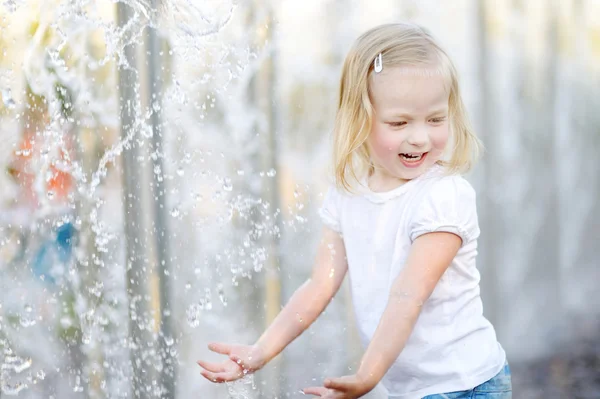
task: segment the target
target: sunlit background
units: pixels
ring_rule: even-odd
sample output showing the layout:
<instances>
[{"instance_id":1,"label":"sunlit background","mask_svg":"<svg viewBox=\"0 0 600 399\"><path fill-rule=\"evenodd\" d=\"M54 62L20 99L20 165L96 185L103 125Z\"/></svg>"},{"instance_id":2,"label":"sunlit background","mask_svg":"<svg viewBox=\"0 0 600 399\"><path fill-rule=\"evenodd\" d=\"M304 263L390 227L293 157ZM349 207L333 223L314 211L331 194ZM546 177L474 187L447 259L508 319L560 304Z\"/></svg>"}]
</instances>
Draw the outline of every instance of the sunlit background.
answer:
<instances>
[{"instance_id":1,"label":"sunlit background","mask_svg":"<svg viewBox=\"0 0 600 399\"><path fill-rule=\"evenodd\" d=\"M600 200L600 0L457 0L453 1L379 0L87 0L57 1L1 0L0 11L0 397L41 398L301 398L300 389L355 371L362 352L354 326L347 284L319 320L268 367L236 384L214 385L201 378L196 359L218 360L205 346L211 340L252 344L311 270L321 224L316 214L327 186L329 148L341 62L354 39L365 30L380 23L405 20L423 24L441 41L459 69L465 102L487 152L469 178L477 190L481 234L479 259L485 313L493 322L513 368L514 398L600 398ZM380 387L367 397L385 398Z\"/></svg>"}]
</instances>

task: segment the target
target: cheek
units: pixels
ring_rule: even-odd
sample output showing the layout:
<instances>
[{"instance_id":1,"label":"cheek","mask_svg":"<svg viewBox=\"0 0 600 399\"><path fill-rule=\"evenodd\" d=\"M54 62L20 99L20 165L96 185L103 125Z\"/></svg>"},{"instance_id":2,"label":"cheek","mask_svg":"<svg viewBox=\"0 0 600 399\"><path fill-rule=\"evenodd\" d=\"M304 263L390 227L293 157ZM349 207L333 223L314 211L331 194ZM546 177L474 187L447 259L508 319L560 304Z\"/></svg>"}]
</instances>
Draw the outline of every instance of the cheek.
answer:
<instances>
[{"instance_id":1,"label":"cheek","mask_svg":"<svg viewBox=\"0 0 600 399\"><path fill-rule=\"evenodd\" d=\"M399 139L397 135L392 134L381 127L377 127L373 129L369 138L370 145L375 155L379 156L383 156L387 155L391 153L395 153L399 143Z\"/></svg>"},{"instance_id":2,"label":"cheek","mask_svg":"<svg viewBox=\"0 0 600 399\"><path fill-rule=\"evenodd\" d=\"M435 150L442 151L444 150L449 140L449 126L444 126L446 127L438 129L435 133L430 136L432 146Z\"/></svg>"}]
</instances>

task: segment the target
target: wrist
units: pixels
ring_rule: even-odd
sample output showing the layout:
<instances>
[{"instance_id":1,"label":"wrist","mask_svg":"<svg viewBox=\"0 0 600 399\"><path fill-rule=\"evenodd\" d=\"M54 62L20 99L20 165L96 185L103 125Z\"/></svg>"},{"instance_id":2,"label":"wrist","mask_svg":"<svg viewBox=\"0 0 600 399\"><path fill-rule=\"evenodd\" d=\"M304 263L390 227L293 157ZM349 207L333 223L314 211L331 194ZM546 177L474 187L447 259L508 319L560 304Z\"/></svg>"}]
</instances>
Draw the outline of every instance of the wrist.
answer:
<instances>
[{"instance_id":1,"label":"wrist","mask_svg":"<svg viewBox=\"0 0 600 399\"><path fill-rule=\"evenodd\" d=\"M382 377L377 375L378 374L360 367L356 374L357 378L363 385L366 391L369 392L375 388L380 381Z\"/></svg>"},{"instance_id":2,"label":"wrist","mask_svg":"<svg viewBox=\"0 0 600 399\"><path fill-rule=\"evenodd\" d=\"M258 342L251 346L251 350L249 356L252 362L256 367L256 369L260 369L266 365L271 359L268 354L268 350L259 342Z\"/></svg>"}]
</instances>

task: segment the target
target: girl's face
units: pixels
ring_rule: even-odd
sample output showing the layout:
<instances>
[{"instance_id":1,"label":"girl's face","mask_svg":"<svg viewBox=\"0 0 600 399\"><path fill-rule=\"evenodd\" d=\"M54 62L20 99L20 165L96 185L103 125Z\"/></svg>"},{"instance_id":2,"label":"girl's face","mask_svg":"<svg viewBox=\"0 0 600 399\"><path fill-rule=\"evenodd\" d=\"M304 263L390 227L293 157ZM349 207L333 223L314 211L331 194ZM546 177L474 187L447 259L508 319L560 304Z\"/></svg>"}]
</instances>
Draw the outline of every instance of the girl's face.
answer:
<instances>
[{"instance_id":1,"label":"girl's face","mask_svg":"<svg viewBox=\"0 0 600 399\"><path fill-rule=\"evenodd\" d=\"M373 74L370 80L370 95L374 110L372 127L367 143L375 169L371 182L372 187L377 186L379 190L391 189L419 176L441 158L449 137L448 108L449 93L446 88L445 79L441 74L429 69L413 67L389 67L378 74Z\"/></svg>"}]
</instances>

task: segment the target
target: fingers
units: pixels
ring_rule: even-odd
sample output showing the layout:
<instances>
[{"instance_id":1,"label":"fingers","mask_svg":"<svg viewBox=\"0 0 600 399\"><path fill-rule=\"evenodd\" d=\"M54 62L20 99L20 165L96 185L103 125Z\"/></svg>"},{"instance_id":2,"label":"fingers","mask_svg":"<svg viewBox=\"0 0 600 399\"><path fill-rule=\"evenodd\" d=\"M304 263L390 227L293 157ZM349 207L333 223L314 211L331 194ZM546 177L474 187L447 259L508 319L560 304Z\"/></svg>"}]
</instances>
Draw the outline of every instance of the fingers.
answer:
<instances>
[{"instance_id":1,"label":"fingers","mask_svg":"<svg viewBox=\"0 0 600 399\"><path fill-rule=\"evenodd\" d=\"M221 383L233 381L237 380L243 376L243 372L228 372L214 373L206 370L202 370L201 373L202 376L212 382Z\"/></svg>"},{"instance_id":2,"label":"fingers","mask_svg":"<svg viewBox=\"0 0 600 399\"><path fill-rule=\"evenodd\" d=\"M224 382L224 380L216 374L206 370L202 370L200 373L203 377L212 382L218 383L223 382Z\"/></svg>"},{"instance_id":3,"label":"fingers","mask_svg":"<svg viewBox=\"0 0 600 399\"><path fill-rule=\"evenodd\" d=\"M214 352L225 355L229 355L231 351L231 345L220 343L210 343L208 346L209 349Z\"/></svg>"},{"instance_id":4,"label":"fingers","mask_svg":"<svg viewBox=\"0 0 600 399\"><path fill-rule=\"evenodd\" d=\"M245 364L239 356L232 354L233 346L228 344L218 343L211 343L207 346L211 351L228 356L230 360L245 368L247 368ZM222 365L217 364L213 363L202 362L202 364L199 362L200 365L210 371L218 372L225 371ZM203 366L204 364L210 367Z\"/></svg>"},{"instance_id":5,"label":"fingers","mask_svg":"<svg viewBox=\"0 0 600 399\"><path fill-rule=\"evenodd\" d=\"M253 367L246 361L236 355L229 355L229 359L234 362L239 366L244 369L250 372L252 372L256 371L254 367Z\"/></svg>"},{"instance_id":6,"label":"fingers","mask_svg":"<svg viewBox=\"0 0 600 399\"><path fill-rule=\"evenodd\" d=\"M200 366L210 372L224 372L226 371L224 365L222 364L211 363L200 360L196 363Z\"/></svg>"},{"instance_id":7,"label":"fingers","mask_svg":"<svg viewBox=\"0 0 600 399\"><path fill-rule=\"evenodd\" d=\"M326 388L322 387L311 387L303 389L303 393L307 395L313 395L321 397L322 396L326 394L328 390Z\"/></svg>"},{"instance_id":8,"label":"fingers","mask_svg":"<svg viewBox=\"0 0 600 399\"><path fill-rule=\"evenodd\" d=\"M352 383L349 382L342 379L336 378L325 379L324 385L326 388L333 389L338 391L345 392L349 391L352 387Z\"/></svg>"}]
</instances>

